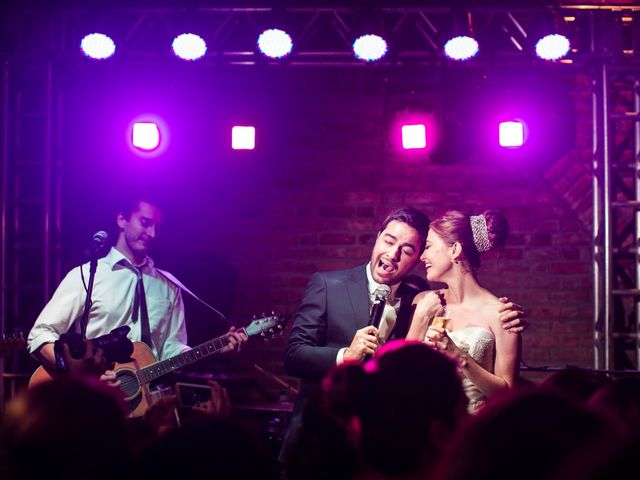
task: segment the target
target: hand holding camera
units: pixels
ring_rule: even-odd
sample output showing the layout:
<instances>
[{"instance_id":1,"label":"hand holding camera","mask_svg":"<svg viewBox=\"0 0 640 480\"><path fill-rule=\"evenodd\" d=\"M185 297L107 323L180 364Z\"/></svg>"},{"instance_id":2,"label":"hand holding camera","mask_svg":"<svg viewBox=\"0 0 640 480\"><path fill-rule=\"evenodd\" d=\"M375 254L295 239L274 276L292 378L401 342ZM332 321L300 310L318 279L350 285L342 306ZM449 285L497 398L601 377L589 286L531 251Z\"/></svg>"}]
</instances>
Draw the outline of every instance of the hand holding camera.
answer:
<instances>
[{"instance_id":1,"label":"hand holding camera","mask_svg":"<svg viewBox=\"0 0 640 480\"><path fill-rule=\"evenodd\" d=\"M131 355L133 351L133 343L126 337L130 327L124 326L113 330L108 334L98 338L89 340L76 333L65 333L54 344L54 349L57 369L61 372L84 375L103 375L107 370L112 369L115 363L125 363L131 361Z\"/></svg>"}]
</instances>

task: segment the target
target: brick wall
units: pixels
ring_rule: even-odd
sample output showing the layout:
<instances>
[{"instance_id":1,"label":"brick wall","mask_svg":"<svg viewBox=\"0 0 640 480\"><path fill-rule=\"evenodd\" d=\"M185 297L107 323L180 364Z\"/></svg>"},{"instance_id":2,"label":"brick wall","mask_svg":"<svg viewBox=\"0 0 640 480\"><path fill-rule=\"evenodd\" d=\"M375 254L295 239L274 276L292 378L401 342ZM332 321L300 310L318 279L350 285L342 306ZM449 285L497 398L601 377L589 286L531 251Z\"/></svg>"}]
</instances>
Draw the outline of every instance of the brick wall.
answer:
<instances>
[{"instance_id":1,"label":"brick wall","mask_svg":"<svg viewBox=\"0 0 640 480\"><path fill-rule=\"evenodd\" d=\"M200 230L198 240L187 248L196 265L212 264L216 273L205 280L176 261L174 269L208 298L213 298L230 316L241 319L273 310L293 317L309 276L315 271L346 268L367 262L378 223L388 211L409 203L432 216L452 207L475 213L494 207L506 213L512 231L505 249L487 254L480 271L480 282L496 294L507 296L525 307L530 325L524 339L523 358L528 365L562 367L568 364L589 367L592 363L592 281L589 156L590 128L589 95L584 78L573 79L577 116L565 120L576 123L575 149L552 158L509 161L478 153L443 164L403 154L390 144L387 133L389 90L385 88L386 75L373 71L298 71L278 78L286 83L278 92L289 91L296 99L286 106L281 120L291 129L286 140L271 151L271 157L261 159L266 165L246 168L224 192L224 202L203 202L208 225ZM285 338L267 345L251 342L242 360L246 367L255 361L282 376L281 354ZM418 71L401 80L408 88L419 83ZM470 133L460 135L459 142L472 142Z\"/></svg>"}]
</instances>

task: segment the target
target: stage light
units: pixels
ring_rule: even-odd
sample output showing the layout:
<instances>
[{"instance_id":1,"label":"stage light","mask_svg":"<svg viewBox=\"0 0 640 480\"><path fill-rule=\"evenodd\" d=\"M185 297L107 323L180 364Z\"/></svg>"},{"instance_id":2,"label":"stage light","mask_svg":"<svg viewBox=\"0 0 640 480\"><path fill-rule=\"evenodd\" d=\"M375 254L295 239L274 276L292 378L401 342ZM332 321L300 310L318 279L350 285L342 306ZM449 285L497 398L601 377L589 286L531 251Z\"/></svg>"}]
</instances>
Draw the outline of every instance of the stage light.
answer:
<instances>
[{"instance_id":1,"label":"stage light","mask_svg":"<svg viewBox=\"0 0 640 480\"><path fill-rule=\"evenodd\" d=\"M422 149L426 148L426 128L424 124L416 124L412 125L404 125L401 127L402 139L402 145L404 149Z\"/></svg>"},{"instance_id":2,"label":"stage light","mask_svg":"<svg viewBox=\"0 0 640 480\"><path fill-rule=\"evenodd\" d=\"M518 121L508 121L499 123L499 145L506 148L514 148L521 147L524 143L524 124Z\"/></svg>"},{"instance_id":3,"label":"stage light","mask_svg":"<svg viewBox=\"0 0 640 480\"><path fill-rule=\"evenodd\" d=\"M251 126L234 126L232 129L232 149L237 150L255 150L255 127Z\"/></svg>"},{"instance_id":4,"label":"stage light","mask_svg":"<svg viewBox=\"0 0 640 480\"><path fill-rule=\"evenodd\" d=\"M570 43L566 36L556 34L551 34L545 36L538 41L535 47L536 53L539 58L552 61L560 59L567 55L570 49Z\"/></svg>"},{"instance_id":5,"label":"stage light","mask_svg":"<svg viewBox=\"0 0 640 480\"><path fill-rule=\"evenodd\" d=\"M288 55L292 50L293 43L289 34L282 30L278 29L267 29L258 37L258 46L260 51L266 56L272 58L282 58Z\"/></svg>"},{"instance_id":6,"label":"stage light","mask_svg":"<svg viewBox=\"0 0 640 480\"><path fill-rule=\"evenodd\" d=\"M115 51L115 44L111 38L106 35L99 33L93 33L85 36L81 41L81 49L85 55L93 59L100 60L111 57Z\"/></svg>"},{"instance_id":7,"label":"stage light","mask_svg":"<svg viewBox=\"0 0 640 480\"><path fill-rule=\"evenodd\" d=\"M134 123L132 131L132 143L134 147L140 150L148 152L152 151L158 148L160 144L160 131L157 124L149 122L137 122L139 123Z\"/></svg>"},{"instance_id":8,"label":"stage light","mask_svg":"<svg viewBox=\"0 0 640 480\"><path fill-rule=\"evenodd\" d=\"M356 39L353 45L353 51L355 56L359 59L369 62L371 62L379 60L386 55L388 49L386 41L381 37L377 35L363 35Z\"/></svg>"},{"instance_id":9,"label":"stage light","mask_svg":"<svg viewBox=\"0 0 640 480\"><path fill-rule=\"evenodd\" d=\"M195 34L187 33L183 33L175 38L172 43L172 49L175 55L183 60L192 61L201 58L205 55L207 48L206 43L203 38Z\"/></svg>"},{"instance_id":10,"label":"stage light","mask_svg":"<svg viewBox=\"0 0 640 480\"><path fill-rule=\"evenodd\" d=\"M453 60L464 61L473 57L479 52L479 46L477 41L473 38L469 36L456 36L447 41L443 48L446 56Z\"/></svg>"}]
</instances>

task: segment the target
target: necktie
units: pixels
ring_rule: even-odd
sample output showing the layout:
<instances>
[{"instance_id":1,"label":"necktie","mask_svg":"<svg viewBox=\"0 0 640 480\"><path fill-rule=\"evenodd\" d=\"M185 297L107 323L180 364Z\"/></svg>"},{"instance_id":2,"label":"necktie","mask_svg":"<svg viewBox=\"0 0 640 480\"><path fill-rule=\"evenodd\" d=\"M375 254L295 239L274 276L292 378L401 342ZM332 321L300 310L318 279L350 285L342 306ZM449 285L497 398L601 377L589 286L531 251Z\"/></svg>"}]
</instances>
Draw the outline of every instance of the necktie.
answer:
<instances>
[{"instance_id":1,"label":"necktie","mask_svg":"<svg viewBox=\"0 0 640 480\"><path fill-rule=\"evenodd\" d=\"M135 271L138 277L133 309L133 321L135 324L140 318L141 322L140 328L141 330L141 341L151 348L152 348L152 342L151 338L148 313L144 287L142 267L135 267Z\"/></svg>"},{"instance_id":2,"label":"necktie","mask_svg":"<svg viewBox=\"0 0 640 480\"><path fill-rule=\"evenodd\" d=\"M397 317L397 313L395 307L389 304L385 304L385 305L382 317L383 319L379 331L379 337L382 342L386 342L392 331L395 325Z\"/></svg>"}]
</instances>

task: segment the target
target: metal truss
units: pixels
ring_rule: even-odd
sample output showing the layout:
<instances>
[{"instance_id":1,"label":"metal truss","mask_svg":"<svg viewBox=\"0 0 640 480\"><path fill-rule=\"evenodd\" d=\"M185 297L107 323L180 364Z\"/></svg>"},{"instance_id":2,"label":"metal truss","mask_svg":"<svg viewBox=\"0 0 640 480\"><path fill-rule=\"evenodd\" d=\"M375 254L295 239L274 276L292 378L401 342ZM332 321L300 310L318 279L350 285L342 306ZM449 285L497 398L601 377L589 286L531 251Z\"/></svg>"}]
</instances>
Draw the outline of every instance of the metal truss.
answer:
<instances>
[{"instance_id":1,"label":"metal truss","mask_svg":"<svg viewBox=\"0 0 640 480\"><path fill-rule=\"evenodd\" d=\"M140 7L113 0L107 9L80 3L74 8L38 8L25 0L15 8L0 5L0 58L5 60L2 81L2 279L0 305L3 329L14 327L19 320L34 319L32 308L48 297L59 276L60 165L55 143L57 102L53 75L60 62L83 60L78 43L87 32L102 31L112 36L117 45L116 58L175 60L169 49L175 35L188 31L203 35L209 48L201 63L208 65L265 65L367 68L417 66L444 67L450 63L442 56L442 43L454 33L472 33L480 43L480 55L467 65L550 65L533 57L535 40L550 29L567 34L573 47L568 58L550 68L578 67L593 79L594 145L594 341L596 369L639 368L638 334L640 287L638 268L640 148L638 83L640 79L640 7L544 6L515 2L513 7L407 7L377 6L372 8L336 7L220 7L197 3L193 6ZM295 43L292 54L281 61L268 60L257 52L256 43L260 31L275 27L289 31ZM385 37L391 50L381 62L367 66L351 54L353 39L363 33L377 33ZM30 154L22 132L28 130L41 149Z\"/></svg>"},{"instance_id":2,"label":"metal truss","mask_svg":"<svg viewBox=\"0 0 640 480\"><path fill-rule=\"evenodd\" d=\"M546 32L564 33L571 39L573 50L566 63L593 62L594 56L631 62L635 60L640 44L640 7L540 6L520 6L516 1L512 7L375 7L371 8L335 7L272 8L268 7L122 7L122 1L107 10L90 7L50 10L45 14L37 10L23 10L7 17L14 36L15 54L27 54L39 48L34 42L46 42L49 55L65 58L80 57L79 41L87 33L101 31L112 36L117 46L116 55L127 57L171 57L170 44L175 35L189 31L201 35L207 43L208 50L202 63L248 65L271 63L284 63L289 65L362 66L363 62L354 57L351 49L355 38L362 33L376 33L384 36L389 45L389 54L378 64L387 65L437 64L446 61L442 52L443 43L454 34L470 33L480 42L480 53L476 62L532 62L535 42ZM256 46L258 36L264 29L273 27L285 29L294 39L294 51L283 61L269 60L258 53ZM32 16L49 19L49 34L34 35L25 26L34 24Z\"/></svg>"},{"instance_id":3,"label":"metal truss","mask_svg":"<svg viewBox=\"0 0 640 480\"><path fill-rule=\"evenodd\" d=\"M594 341L595 367L608 370L638 369L640 364L640 343L638 335L640 323L640 270L638 266L640 252L640 67L611 66L603 64L594 80L594 254Z\"/></svg>"}]
</instances>

